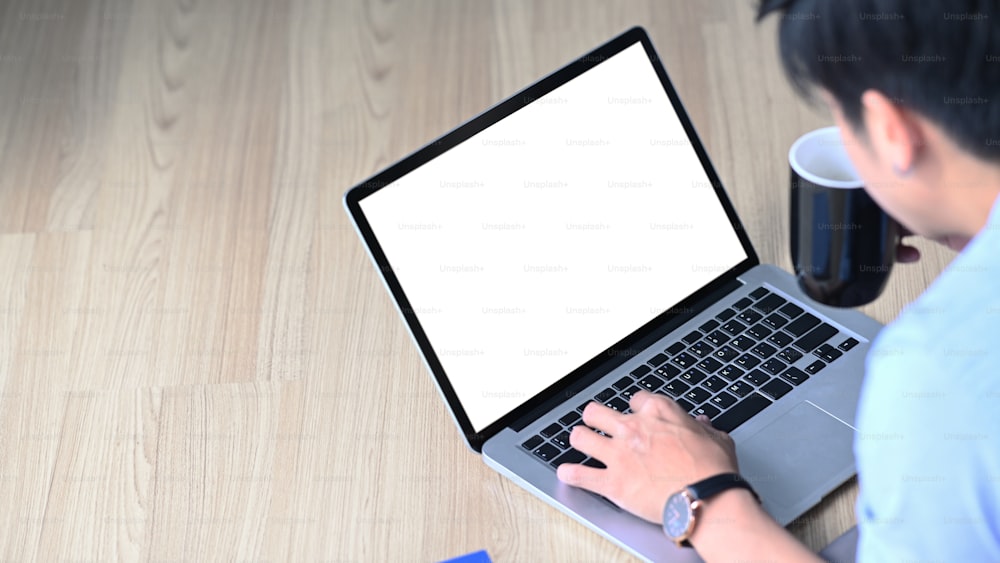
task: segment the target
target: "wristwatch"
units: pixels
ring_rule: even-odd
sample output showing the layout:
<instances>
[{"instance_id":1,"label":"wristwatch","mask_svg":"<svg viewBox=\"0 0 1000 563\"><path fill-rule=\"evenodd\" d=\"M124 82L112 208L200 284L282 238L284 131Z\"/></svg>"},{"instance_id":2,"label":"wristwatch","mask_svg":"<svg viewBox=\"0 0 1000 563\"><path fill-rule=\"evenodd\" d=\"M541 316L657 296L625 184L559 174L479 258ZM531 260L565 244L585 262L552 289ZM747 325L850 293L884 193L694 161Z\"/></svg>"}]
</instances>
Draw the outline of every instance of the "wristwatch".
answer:
<instances>
[{"instance_id":1,"label":"wristwatch","mask_svg":"<svg viewBox=\"0 0 1000 563\"><path fill-rule=\"evenodd\" d=\"M725 473L711 477L690 485L670 496L665 504L662 515L663 523L663 529L666 535L680 547L692 547L688 541L694 530L696 524L698 511L704 501L722 492L732 488L743 488L749 490L759 503L760 499L749 483L736 473Z\"/></svg>"}]
</instances>

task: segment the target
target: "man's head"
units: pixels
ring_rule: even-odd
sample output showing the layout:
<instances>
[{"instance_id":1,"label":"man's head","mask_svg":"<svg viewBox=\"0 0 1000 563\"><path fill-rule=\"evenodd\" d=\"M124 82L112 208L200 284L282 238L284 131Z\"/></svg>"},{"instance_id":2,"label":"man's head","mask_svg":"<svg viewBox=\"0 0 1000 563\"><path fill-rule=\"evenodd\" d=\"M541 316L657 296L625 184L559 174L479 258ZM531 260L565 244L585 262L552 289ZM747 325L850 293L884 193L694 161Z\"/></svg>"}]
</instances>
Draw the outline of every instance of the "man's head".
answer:
<instances>
[{"instance_id":1,"label":"man's head","mask_svg":"<svg viewBox=\"0 0 1000 563\"><path fill-rule=\"evenodd\" d=\"M780 13L779 44L785 69L798 90L807 95L815 89L830 105L853 160L873 197L891 214L917 233L937 238L958 235L970 212L958 198L962 180L993 185L963 187L970 203L1000 189L1000 0L761 0L758 18Z\"/></svg>"}]
</instances>

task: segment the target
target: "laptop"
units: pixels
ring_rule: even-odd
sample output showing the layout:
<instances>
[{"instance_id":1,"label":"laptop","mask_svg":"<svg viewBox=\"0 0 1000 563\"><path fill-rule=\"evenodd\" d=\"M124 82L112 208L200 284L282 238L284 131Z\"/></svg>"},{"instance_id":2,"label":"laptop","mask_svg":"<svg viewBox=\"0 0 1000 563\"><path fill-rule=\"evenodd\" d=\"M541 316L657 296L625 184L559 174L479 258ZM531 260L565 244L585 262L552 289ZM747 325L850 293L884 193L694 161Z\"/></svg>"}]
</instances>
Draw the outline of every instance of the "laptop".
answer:
<instances>
[{"instance_id":1,"label":"laptop","mask_svg":"<svg viewBox=\"0 0 1000 563\"><path fill-rule=\"evenodd\" d=\"M581 422L582 408L592 400L627 413L629 396L641 389L670 396L692 415L705 414L736 442L741 471L760 494L765 508L783 526L799 516L854 474L853 423L867 349L881 325L856 311L827 308L806 300L792 274L760 262L644 29L634 28L533 84L345 193L345 207L399 310L466 444L497 472L635 556L649 561L697 561L697 553L671 544L659 527L626 513L606 499L559 482L555 468L565 462L603 465L568 445L569 430Z\"/></svg>"}]
</instances>

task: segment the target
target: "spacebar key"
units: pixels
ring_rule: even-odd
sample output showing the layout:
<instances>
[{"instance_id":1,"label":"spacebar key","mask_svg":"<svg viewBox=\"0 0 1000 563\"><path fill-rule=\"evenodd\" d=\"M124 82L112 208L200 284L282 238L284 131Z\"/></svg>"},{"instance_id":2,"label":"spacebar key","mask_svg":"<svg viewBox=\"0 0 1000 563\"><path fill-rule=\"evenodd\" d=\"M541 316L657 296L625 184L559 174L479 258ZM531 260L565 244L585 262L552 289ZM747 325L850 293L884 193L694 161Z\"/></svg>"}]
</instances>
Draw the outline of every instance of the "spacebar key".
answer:
<instances>
[{"instance_id":1,"label":"spacebar key","mask_svg":"<svg viewBox=\"0 0 1000 563\"><path fill-rule=\"evenodd\" d=\"M752 393L721 415L712 421L712 425L719 430L729 433L771 404L772 402L759 393Z\"/></svg>"},{"instance_id":2,"label":"spacebar key","mask_svg":"<svg viewBox=\"0 0 1000 563\"><path fill-rule=\"evenodd\" d=\"M808 354L839 332L836 328L826 323L822 323L804 336L795 341L793 345Z\"/></svg>"}]
</instances>

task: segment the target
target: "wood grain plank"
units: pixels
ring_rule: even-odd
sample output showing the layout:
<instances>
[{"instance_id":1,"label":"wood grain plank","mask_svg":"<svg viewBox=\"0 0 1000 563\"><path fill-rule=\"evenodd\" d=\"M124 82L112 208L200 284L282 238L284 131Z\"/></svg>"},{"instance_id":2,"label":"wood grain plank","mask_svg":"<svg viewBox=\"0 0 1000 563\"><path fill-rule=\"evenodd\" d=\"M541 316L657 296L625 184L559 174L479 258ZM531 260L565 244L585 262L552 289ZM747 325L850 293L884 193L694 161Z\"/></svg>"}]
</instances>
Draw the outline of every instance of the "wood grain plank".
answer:
<instances>
[{"instance_id":1,"label":"wood grain plank","mask_svg":"<svg viewBox=\"0 0 1000 563\"><path fill-rule=\"evenodd\" d=\"M10 15L2 24L2 32L8 39L3 42L6 64L0 65L0 73L7 73L6 102L0 106L0 120L4 149L0 154L0 168L6 171L0 175L0 208L5 210L0 219L0 232L40 232L48 226L50 209L54 203L57 209L72 209L78 226L85 218L94 189L75 189L70 197L62 190L54 202L53 197L61 180L74 181L93 166L84 152L86 132L79 123L88 121L90 108L81 108L73 70L79 58L77 51L92 2L22 2L12 2L7 8ZM89 122L100 127L100 116Z\"/></svg>"},{"instance_id":2,"label":"wood grain plank","mask_svg":"<svg viewBox=\"0 0 1000 563\"><path fill-rule=\"evenodd\" d=\"M41 391L27 389L5 390L0 397L0 495L7 509L2 517L3 528L0 532L0 553L7 560L40 560L41 538L50 528L75 525L79 506L53 507L51 491L56 485L55 467L63 433L66 397L65 392Z\"/></svg>"},{"instance_id":3,"label":"wood grain plank","mask_svg":"<svg viewBox=\"0 0 1000 563\"><path fill-rule=\"evenodd\" d=\"M5 389L12 392L25 393L35 390L50 390L57 393L76 388L85 377L73 355L73 342L84 319L93 305L84 302L84 287L80 282L87 267L91 246L91 236L87 231L75 233L38 233L35 238L34 250L28 270L28 287L19 331L3 336L16 342L11 366Z\"/></svg>"},{"instance_id":4,"label":"wood grain plank","mask_svg":"<svg viewBox=\"0 0 1000 563\"><path fill-rule=\"evenodd\" d=\"M0 316L0 344L0 395L4 392L8 380L14 372L13 360L17 354L17 337L20 333L32 277L32 261L36 235L32 233L25 234L0 234L0 263L4 264L4 274L0 282Z\"/></svg>"}]
</instances>

